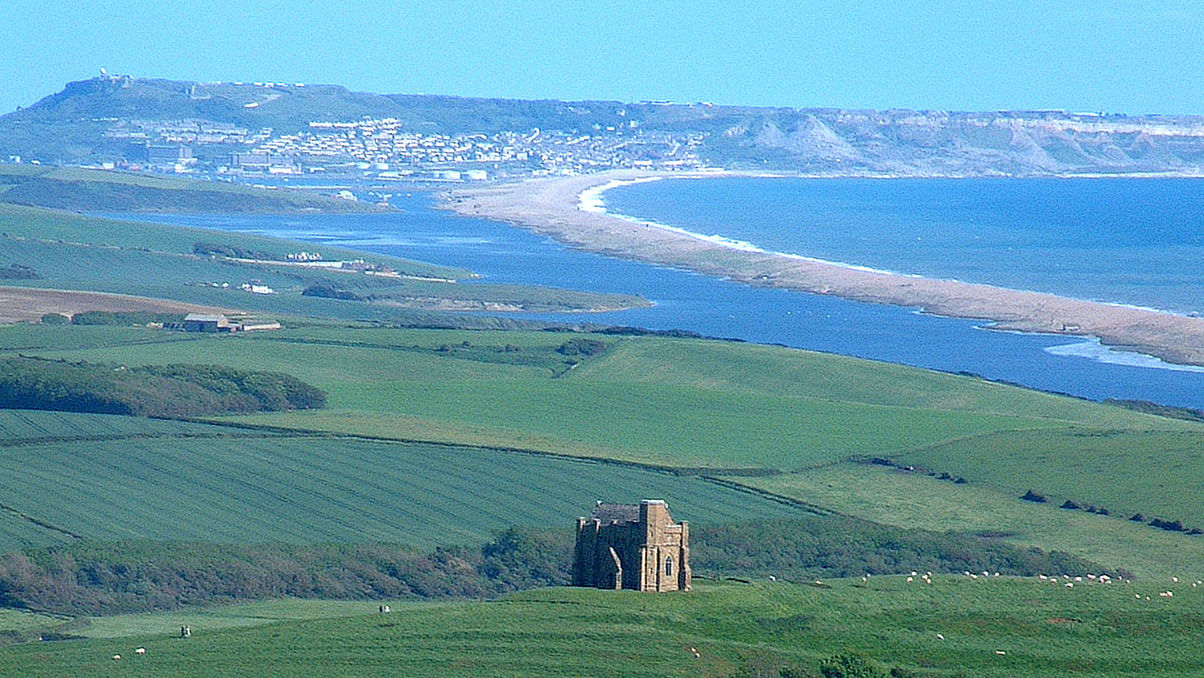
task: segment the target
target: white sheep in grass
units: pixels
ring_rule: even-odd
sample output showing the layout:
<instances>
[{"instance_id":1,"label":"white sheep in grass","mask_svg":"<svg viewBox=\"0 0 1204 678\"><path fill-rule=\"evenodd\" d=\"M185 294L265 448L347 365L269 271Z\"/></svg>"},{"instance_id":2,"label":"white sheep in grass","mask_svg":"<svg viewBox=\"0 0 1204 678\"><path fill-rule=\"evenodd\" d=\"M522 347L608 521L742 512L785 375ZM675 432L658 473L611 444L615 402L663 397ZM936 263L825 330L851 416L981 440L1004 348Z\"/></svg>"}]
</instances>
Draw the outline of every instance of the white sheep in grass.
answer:
<instances>
[{"instance_id":1,"label":"white sheep in grass","mask_svg":"<svg viewBox=\"0 0 1204 678\"><path fill-rule=\"evenodd\" d=\"M943 641L946 639L945 638L941 633L937 633L936 636L939 640Z\"/></svg>"},{"instance_id":2,"label":"white sheep in grass","mask_svg":"<svg viewBox=\"0 0 1204 678\"><path fill-rule=\"evenodd\" d=\"M116 654L112 656L112 660L116 661L121 660L121 656L120 654Z\"/></svg>"},{"instance_id":3,"label":"white sheep in grass","mask_svg":"<svg viewBox=\"0 0 1204 678\"><path fill-rule=\"evenodd\" d=\"M140 647L135 650L135 654L140 655L145 655L146 651L144 647Z\"/></svg>"}]
</instances>

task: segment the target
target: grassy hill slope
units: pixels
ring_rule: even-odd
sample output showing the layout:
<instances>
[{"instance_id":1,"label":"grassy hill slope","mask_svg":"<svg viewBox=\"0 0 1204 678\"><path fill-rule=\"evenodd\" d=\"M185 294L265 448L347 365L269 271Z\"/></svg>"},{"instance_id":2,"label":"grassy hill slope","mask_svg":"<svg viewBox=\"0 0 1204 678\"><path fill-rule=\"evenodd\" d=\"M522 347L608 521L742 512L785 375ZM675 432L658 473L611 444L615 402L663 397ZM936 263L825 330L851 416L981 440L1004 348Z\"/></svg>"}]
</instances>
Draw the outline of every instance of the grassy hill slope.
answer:
<instances>
[{"instance_id":1,"label":"grassy hill slope","mask_svg":"<svg viewBox=\"0 0 1204 678\"><path fill-rule=\"evenodd\" d=\"M538 312L584 311L648 305L647 301L635 296L594 293L525 285L453 284L476 276L468 271L382 255L266 237L150 223L98 218L39 208L0 204L0 267L23 266L34 275L0 281L11 285L138 295L255 312L429 324L477 323L483 326L496 321L435 315L438 310L518 310ZM325 260L334 262L364 259L371 265L392 270L390 275L301 266L285 261L286 255L303 251L320 253ZM316 288L351 292L353 300L311 295ZM245 293L240 286L253 283L265 285L277 293L264 295Z\"/></svg>"},{"instance_id":2,"label":"grassy hill slope","mask_svg":"<svg viewBox=\"0 0 1204 678\"><path fill-rule=\"evenodd\" d=\"M138 342L137 331L121 328L108 343L92 327L72 346L73 327L41 329L48 337L35 341L32 329L0 329L0 344L45 357L134 366L188 362L289 373L328 393L327 410L226 417L243 425L457 445L465 444L609 460L667 469L699 479L714 477L871 520L904 526L974 531L1017 544L1056 548L1146 576L1200 571L1204 540L1130 521L1128 510L1204 526L1204 506L1194 489L1202 480L1194 451L1204 439L1204 425L964 377L798 350L715 341L550 332L486 332L315 326L247 337L202 337L189 341ZM1150 453L1129 454L1126 463L1093 464L1092 440ZM464 459L486 458L504 473L520 473L505 453L473 452ZM1062 498L1113 510L1107 516L1058 509ZM1050 497L1044 505L1019 500L1026 488ZM213 458L214 465L243 463L234 449ZM566 348L590 341L588 354ZM287 445L274 453L283 461L292 455ZM875 458L894 465L866 467ZM909 474L901 467L922 464Z\"/></svg>"},{"instance_id":3,"label":"grassy hill slope","mask_svg":"<svg viewBox=\"0 0 1204 678\"><path fill-rule=\"evenodd\" d=\"M21 165L17 166L0 166L0 202L83 212L280 212L317 211L339 213L379 211L381 207L299 191L259 188L238 184L163 177L83 168Z\"/></svg>"},{"instance_id":4,"label":"grassy hill slope","mask_svg":"<svg viewBox=\"0 0 1204 678\"><path fill-rule=\"evenodd\" d=\"M254 628L231 628L240 620L202 615L142 616L123 622L132 636L75 642L18 646L0 653L0 675L142 675L149 672L184 676L259 675L269 666L273 675L559 676L779 676L818 676L822 663L834 655L863 652L884 672L888 666L907 676L1195 676L1204 670L1194 639L1204 622L1204 596L1187 584L1105 585L1083 582L1070 589L1036 579L937 577L930 587L889 576L866 583L841 580L814 586L774 583L713 585L701 582L693 594L653 596L574 589L550 589L511 596L495 602L399 607L390 615L377 614L375 604L365 604L357 617L341 606L326 612L336 618L278 622ZM269 620L320 613L313 605L264 611ZM171 637L181 620L192 621L194 636L186 640ZM1177 595L1170 599L1157 596L1169 588ZM134 656L135 647L146 647L146 656Z\"/></svg>"}]
</instances>

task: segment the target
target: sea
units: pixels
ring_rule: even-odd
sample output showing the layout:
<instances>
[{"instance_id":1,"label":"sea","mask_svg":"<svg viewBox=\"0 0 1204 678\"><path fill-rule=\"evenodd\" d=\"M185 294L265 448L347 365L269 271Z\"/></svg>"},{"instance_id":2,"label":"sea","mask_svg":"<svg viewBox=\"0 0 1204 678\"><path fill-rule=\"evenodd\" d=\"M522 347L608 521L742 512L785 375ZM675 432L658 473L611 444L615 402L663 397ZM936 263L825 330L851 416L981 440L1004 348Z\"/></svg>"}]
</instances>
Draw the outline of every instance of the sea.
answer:
<instances>
[{"instance_id":1,"label":"sea","mask_svg":"<svg viewBox=\"0 0 1204 678\"><path fill-rule=\"evenodd\" d=\"M1173 179L801 179L725 177L701 180L673 179L615 187L602 195L606 211L778 251L905 273L979 282L1192 314L1204 311L1204 181ZM990 330L982 321L941 317L916 310L783 290L762 289L690 272L623 260L571 249L550 239L510 225L438 210L432 193L395 187L389 200L397 212L354 215L157 215L132 218L298 239L472 269L486 282L521 283L640 295L656 302L653 308L594 314L522 314L517 317L577 323L591 322L696 332L707 336L789 346L978 376L1094 400L1131 399L1204 410L1204 368L1170 365L1152 357L1111 349L1092 339Z\"/></svg>"}]
</instances>

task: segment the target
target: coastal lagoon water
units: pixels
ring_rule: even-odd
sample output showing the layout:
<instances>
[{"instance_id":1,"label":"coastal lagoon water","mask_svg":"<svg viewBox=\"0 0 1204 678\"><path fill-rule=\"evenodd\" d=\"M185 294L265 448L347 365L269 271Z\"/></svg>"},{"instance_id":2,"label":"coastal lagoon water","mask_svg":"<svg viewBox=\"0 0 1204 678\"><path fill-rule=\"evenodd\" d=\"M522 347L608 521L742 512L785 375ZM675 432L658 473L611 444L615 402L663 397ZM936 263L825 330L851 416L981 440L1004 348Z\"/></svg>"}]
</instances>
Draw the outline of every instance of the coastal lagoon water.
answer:
<instances>
[{"instance_id":1,"label":"coastal lagoon water","mask_svg":"<svg viewBox=\"0 0 1204 678\"><path fill-rule=\"evenodd\" d=\"M595 322L663 329L684 329L712 336L779 344L955 372L968 372L991 378L1098 400L1106 398L1140 399L1204 409L1204 372L1133 365L1144 360L1133 354L1114 354L1090 340L983 330L975 321L931 316L909 309L856 302L783 290L761 289L687 272L651 266L569 249L544 237L498 222L461 217L432 208L432 197L416 192L392 197L398 213L355 215L184 215L141 217L171 223L292 238L468 268L482 275L482 281L539 284L604 292L641 294L657 304L652 308L597 314L520 316L570 322Z\"/></svg>"}]
</instances>

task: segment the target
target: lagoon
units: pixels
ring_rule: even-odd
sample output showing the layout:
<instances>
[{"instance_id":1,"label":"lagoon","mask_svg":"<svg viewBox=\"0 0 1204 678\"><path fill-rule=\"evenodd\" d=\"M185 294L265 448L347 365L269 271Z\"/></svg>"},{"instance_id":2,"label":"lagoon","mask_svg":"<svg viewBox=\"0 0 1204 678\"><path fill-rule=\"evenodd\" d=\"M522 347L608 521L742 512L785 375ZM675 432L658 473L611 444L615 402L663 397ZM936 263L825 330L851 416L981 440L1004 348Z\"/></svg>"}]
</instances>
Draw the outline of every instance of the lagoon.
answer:
<instances>
[{"instance_id":1,"label":"lagoon","mask_svg":"<svg viewBox=\"0 0 1204 678\"><path fill-rule=\"evenodd\" d=\"M1111 352L1081 338L1000 332L982 329L978 321L931 316L914 310L783 290L756 288L693 273L611 258L567 248L543 236L494 221L458 216L435 208L432 195L415 191L393 195L396 213L353 215L162 215L136 217L163 222L284 237L372 251L474 270L486 281L537 284L646 296L657 304L653 308L589 315L525 315L521 317L572 322L597 322L662 329L684 329L710 336L779 344L953 372L967 372L993 379L1098 400L1109 398L1148 400L1169 405L1204 408L1204 372L1166 368L1156 361L1127 354L1118 362ZM723 183L726 179L713 182L655 182L640 186ZM616 210L620 203L607 193L608 206ZM671 214L640 214L661 219Z\"/></svg>"}]
</instances>

